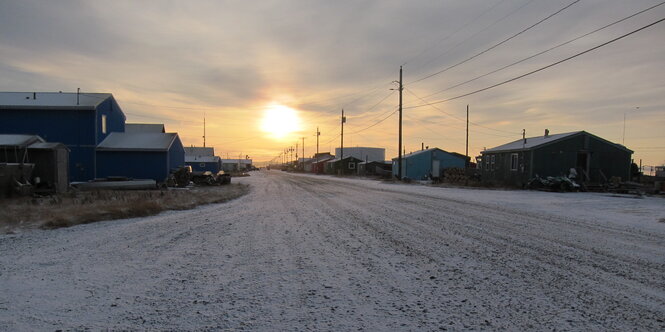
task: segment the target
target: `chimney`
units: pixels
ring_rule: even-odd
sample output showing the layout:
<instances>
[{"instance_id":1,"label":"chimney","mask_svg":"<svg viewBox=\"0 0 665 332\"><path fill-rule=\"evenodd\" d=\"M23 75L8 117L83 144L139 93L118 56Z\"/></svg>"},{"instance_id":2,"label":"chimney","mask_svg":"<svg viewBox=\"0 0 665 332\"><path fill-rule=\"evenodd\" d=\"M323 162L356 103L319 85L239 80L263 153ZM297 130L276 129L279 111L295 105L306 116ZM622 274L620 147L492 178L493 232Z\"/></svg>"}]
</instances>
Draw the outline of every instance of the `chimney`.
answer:
<instances>
[{"instance_id":1,"label":"chimney","mask_svg":"<svg viewBox=\"0 0 665 332\"><path fill-rule=\"evenodd\" d=\"M421 150L425 150L424 146L424 142L421 142Z\"/></svg>"},{"instance_id":2,"label":"chimney","mask_svg":"<svg viewBox=\"0 0 665 332\"><path fill-rule=\"evenodd\" d=\"M36 92L33 92L33 100L36 100Z\"/></svg>"},{"instance_id":3,"label":"chimney","mask_svg":"<svg viewBox=\"0 0 665 332\"><path fill-rule=\"evenodd\" d=\"M544 136L545 138L549 137L549 130L547 129L545 129Z\"/></svg>"}]
</instances>

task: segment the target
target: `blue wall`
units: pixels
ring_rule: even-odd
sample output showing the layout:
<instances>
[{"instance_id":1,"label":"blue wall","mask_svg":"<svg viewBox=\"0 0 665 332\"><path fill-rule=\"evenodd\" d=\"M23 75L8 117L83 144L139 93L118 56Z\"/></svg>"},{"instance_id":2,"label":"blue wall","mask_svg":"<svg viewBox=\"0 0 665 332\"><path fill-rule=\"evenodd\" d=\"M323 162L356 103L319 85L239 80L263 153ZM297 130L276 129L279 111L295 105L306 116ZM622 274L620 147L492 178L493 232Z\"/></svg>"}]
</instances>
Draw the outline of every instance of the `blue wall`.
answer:
<instances>
[{"instance_id":1,"label":"blue wall","mask_svg":"<svg viewBox=\"0 0 665 332\"><path fill-rule=\"evenodd\" d=\"M439 176L439 174L433 174L432 167L432 160L439 160L440 171L447 168L464 168L466 163L464 157L460 157L439 149L432 149L430 150L412 155L403 156L402 163L402 177L405 177L416 180L423 180L428 178L431 176ZM398 174L398 167L397 160L394 159L392 168L394 177Z\"/></svg>"},{"instance_id":2,"label":"blue wall","mask_svg":"<svg viewBox=\"0 0 665 332\"><path fill-rule=\"evenodd\" d=\"M125 115L112 97L102 102L96 109L0 109L0 134L26 134L39 135L48 142L59 142L64 144L70 149L69 172L72 181L86 181L95 178L96 159L95 148L109 133L115 131L124 132ZM107 115L107 134L102 134L102 115Z\"/></svg>"},{"instance_id":3,"label":"blue wall","mask_svg":"<svg viewBox=\"0 0 665 332\"><path fill-rule=\"evenodd\" d=\"M158 182L164 182L169 174L167 162L167 152L123 151L97 151L97 177L102 178L112 176L120 176L129 177L137 179L153 179Z\"/></svg>"},{"instance_id":4,"label":"blue wall","mask_svg":"<svg viewBox=\"0 0 665 332\"><path fill-rule=\"evenodd\" d=\"M178 135L176 135L175 139L171 145L168 151L168 166L167 170L171 171L181 167L185 165L185 151L181 141L180 140Z\"/></svg>"},{"instance_id":5,"label":"blue wall","mask_svg":"<svg viewBox=\"0 0 665 332\"><path fill-rule=\"evenodd\" d=\"M198 172L202 172L209 171L215 174L221 170L221 164L218 162L198 162L194 161L196 162L185 162L185 164L191 166L193 171ZM201 164L203 164L203 167L201 167Z\"/></svg>"}]
</instances>

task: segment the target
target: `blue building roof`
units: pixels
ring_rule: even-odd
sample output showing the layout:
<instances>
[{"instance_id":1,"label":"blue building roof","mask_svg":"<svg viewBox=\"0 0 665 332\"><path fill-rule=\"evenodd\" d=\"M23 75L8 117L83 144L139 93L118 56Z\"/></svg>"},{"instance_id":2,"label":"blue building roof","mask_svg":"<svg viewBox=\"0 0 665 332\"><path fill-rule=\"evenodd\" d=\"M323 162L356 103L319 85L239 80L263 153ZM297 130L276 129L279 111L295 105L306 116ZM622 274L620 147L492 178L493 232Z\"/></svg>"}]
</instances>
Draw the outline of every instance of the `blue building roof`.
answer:
<instances>
[{"instance_id":1,"label":"blue building roof","mask_svg":"<svg viewBox=\"0 0 665 332\"><path fill-rule=\"evenodd\" d=\"M69 109L73 108L84 109L94 109L107 99L113 96L109 93L73 93L51 92L0 92L0 108L25 108L29 109L33 108L46 109L60 109L65 108Z\"/></svg>"},{"instance_id":2,"label":"blue building roof","mask_svg":"<svg viewBox=\"0 0 665 332\"><path fill-rule=\"evenodd\" d=\"M97 147L97 151L108 151L112 150L117 151L167 151L178 137L178 133L129 133L113 132L106 137Z\"/></svg>"}]
</instances>

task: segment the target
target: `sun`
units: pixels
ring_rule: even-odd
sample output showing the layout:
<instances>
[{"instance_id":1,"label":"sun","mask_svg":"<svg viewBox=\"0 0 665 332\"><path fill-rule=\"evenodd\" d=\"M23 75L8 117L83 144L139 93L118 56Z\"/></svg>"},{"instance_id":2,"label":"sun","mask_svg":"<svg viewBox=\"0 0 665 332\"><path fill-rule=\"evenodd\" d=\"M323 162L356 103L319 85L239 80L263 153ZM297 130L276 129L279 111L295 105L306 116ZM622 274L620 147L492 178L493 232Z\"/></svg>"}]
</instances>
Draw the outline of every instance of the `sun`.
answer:
<instances>
[{"instance_id":1,"label":"sun","mask_svg":"<svg viewBox=\"0 0 665 332\"><path fill-rule=\"evenodd\" d=\"M283 105L271 105L265 109L261 123L261 130L267 133L272 137L277 139L281 139L294 132L300 130L300 119L296 110Z\"/></svg>"}]
</instances>

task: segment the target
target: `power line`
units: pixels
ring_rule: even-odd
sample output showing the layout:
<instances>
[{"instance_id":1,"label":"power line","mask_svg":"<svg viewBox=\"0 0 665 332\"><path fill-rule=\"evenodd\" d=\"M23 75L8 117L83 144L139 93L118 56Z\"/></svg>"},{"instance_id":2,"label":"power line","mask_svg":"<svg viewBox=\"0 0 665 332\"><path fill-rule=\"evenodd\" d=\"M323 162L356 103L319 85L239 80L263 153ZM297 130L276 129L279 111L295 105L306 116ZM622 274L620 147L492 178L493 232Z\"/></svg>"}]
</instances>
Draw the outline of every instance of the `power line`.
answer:
<instances>
[{"instance_id":1,"label":"power line","mask_svg":"<svg viewBox=\"0 0 665 332\"><path fill-rule=\"evenodd\" d=\"M643 30L659 23L665 20L664 18L637 29L601 44L594 47L578 53L574 55L558 61L549 65L537 69L493 85L451 98L434 102L407 107L405 109L410 109L434 105L458 99L494 88L520 79L552 67L580 56L600 48Z\"/></svg>"},{"instance_id":2,"label":"power line","mask_svg":"<svg viewBox=\"0 0 665 332\"><path fill-rule=\"evenodd\" d=\"M466 23L456 30L449 34L445 37L438 40L429 47L426 48L421 52L405 61L404 64L405 65L421 56L427 52L433 49L436 45L441 43L455 35L469 26L475 23L482 17L502 3L506 0L500 0L486 10L482 13ZM528 2L532 2L532 0Z\"/></svg>"},{"instance_id":3,"label":"power line","mask_svg":"<svg viewBox=\"0 0 665 332\"><path fill-rule=\"evenodd\" d=\"M558 48L566 45L585 37L610 27L634 17L638 15L653 9L664 4L665 4L665 1L645 9L599 28L562 43L527 57L520 60L504 66L498 69L489 72L471 79L446 88L433 93L426 96L423 98L428 98L435 95L469 83L490 75L513 66L534 58Z\"/></svg>"},{"instance_id":4,"label":"power line","mask_svg":"<svg viewBox=\"0 0 665 332\"><path fill-rule=\"evenodd\" d=\"M516 133L493 128L489 127L473 122L469 121L470 124L483 128L499 132L511 134L511 136L492 134L487 133L490 135L502 137L513 137L520 134ZM466 120L460 118L433 105L429 105L433 108L458 120L462 122L466 122ZM407 88L406 90L411 94L417 98L424 102L428 102L414 93L414 92Z\"/></svg>"},{"instance_id":5,"label":"power line","mask_svg":"<svg viewBox=\"0 0 665 332\"><path fill-rule=\"evenodd\" d=\"M439 55L427 62L420 66L422 67L429 64L456 49L461 45L472 39L478 35L482 33L504 20L513 15L534 1L535 0L529 0L511 12L497 20L492 23L484 28L471 35Z\"/></svg>"},{"instance_id":6,"label":"power line","mask_svg":"<svg viewBox=\"0 0 665 332\"><path fill-rule=\"evenodd\" d=\"M493 49L526 32L536 26L542 23L560 13L566 9L579 2L581 0L576 0L571 3L537 22L504 40L464 60L434 73L428 75L416 80L409 83L409 84L413 84L440 74L474 59L483 54L488 52Z\"/></svg>"}]
</instances>

